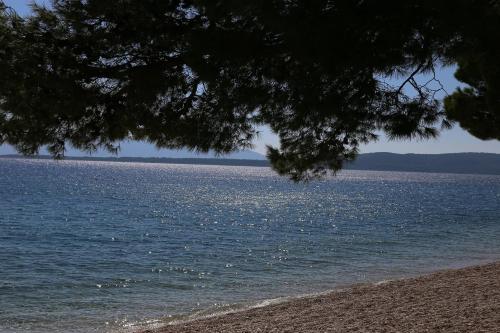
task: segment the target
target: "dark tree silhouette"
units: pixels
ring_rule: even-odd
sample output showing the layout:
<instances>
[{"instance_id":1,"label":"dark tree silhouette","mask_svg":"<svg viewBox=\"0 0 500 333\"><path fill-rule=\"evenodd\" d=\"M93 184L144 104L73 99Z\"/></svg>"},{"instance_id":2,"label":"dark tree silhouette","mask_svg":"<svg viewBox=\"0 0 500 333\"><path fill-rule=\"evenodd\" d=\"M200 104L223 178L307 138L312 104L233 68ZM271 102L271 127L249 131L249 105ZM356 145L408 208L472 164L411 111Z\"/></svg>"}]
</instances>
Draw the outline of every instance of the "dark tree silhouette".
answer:
<instances>
[{"instance_id":1,"label":"dark tree silhouette","mask_svg":"<svg viewBox=\"0 0 500 333\"><path fill-rule=\"evenodd\" d=\"M451 1L255 0L250 1L132 0L109 1L93 0L55 0L50 9L34 6L32 16L21 17L4 5L0 5L0 143L9 143L25 154L34 154L45 144L55 157L62 157L67 144L89 152L101 147L114 151L117 143L126 138L149 141L160 147L176 148L185 147L200 151L212 150L223 153L250 146L258 125L268 124L280 137L280 148L269 147L268 156L275 170L296 180L307 179L339 170L345 161L354 160L359 145L376 139L376 131L383 131L391 138L433 138L453 120L481 139L500 139L500 1L458 0ZM469 86L450 94L442 102L434 96L442 88L434 75L435 67L458 65L456 77ZM420 83L415 77L424 73L432 80Z\"/></svg>"}]
</instances>

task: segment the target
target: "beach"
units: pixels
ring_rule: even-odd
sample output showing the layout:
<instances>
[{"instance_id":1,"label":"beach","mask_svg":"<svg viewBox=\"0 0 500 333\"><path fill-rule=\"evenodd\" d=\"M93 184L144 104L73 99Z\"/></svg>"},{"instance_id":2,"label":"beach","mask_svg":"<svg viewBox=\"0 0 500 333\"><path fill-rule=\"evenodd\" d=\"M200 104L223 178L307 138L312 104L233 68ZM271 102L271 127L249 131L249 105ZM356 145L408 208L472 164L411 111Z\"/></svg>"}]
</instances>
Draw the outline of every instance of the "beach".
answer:
<instances>
[{"instance_id":1,"label":"beach","mask_svg":"<svg viewBox=\"0 0 500 333\"><path fill-rule=\"evenodd\" d=\"M357 285L318 295L299 298L276 304L218 316L169 325L155 330L147 330L142 332L169 333L206 332L334 332L500 332L500 261L492 263L459 269L441 271L419 277Z\"/></svg>"}]
</instances>

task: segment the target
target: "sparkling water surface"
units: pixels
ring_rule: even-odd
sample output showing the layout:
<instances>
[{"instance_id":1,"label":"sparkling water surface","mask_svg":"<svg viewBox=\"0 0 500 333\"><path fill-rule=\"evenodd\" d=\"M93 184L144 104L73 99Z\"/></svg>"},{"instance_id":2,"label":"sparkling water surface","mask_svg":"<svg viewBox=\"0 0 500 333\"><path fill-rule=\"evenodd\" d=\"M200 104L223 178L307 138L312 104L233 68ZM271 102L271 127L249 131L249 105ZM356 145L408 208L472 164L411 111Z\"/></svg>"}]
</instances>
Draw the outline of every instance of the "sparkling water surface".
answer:
<instances>
[{"instance_id":1,"label":"sparkling water surface","mask_svg":"<svg viewBox=\"0 0 500 333\"><path fill-rule=\"evenodd\" d=\"M345 171L335 178L307 184L295 184L277 176L268 168L245 167L36 160L0 158L0 332L112 332L133 331L148 323L165 323L173 319L253 304L261 300L314 292L355 283L414 275L442 268L457 267L500 259L500 176L357 171Z\"/></svg>"}]
</instances>

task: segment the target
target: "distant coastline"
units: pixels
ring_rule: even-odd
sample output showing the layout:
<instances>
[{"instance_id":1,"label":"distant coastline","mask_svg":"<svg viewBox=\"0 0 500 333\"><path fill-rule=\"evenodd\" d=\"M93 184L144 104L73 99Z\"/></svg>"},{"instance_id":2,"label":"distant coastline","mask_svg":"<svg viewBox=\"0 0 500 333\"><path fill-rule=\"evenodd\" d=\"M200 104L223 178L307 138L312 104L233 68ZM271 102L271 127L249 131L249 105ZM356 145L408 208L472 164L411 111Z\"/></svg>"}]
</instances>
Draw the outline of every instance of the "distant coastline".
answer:
<instances>
[{"instance_id":1,"label":"distant coastline","mask_svg":"<svg viewBox=\"0 0 500 333\"><path fill-rule=\"evenodd\" d=\"M407 154L385 153L372 153L360 154L356 160L346 165L344 169L353 170L391 171L408 172L450 173L469 174L500 175L500 154L486 153L459 153L437 154ZM220 158L187 158L123 157L77 157L67 156L66 160L93 161L124 162L180 164L213 165L267 167L271 166L267 160ZM44 159L51 159L52 157L45 155L41 155L33 157L28 157L10 154L12 155L0 155L1 158Z\"/></svg>"},{"instance_id":2,"label":"distant coastline","mask_svg":"<svg viewBox=\"0 0 500 333\"><path fill-rule=\"evenodd\" d=\"M143 163L178 164L209 165L247 166L266 167L271 166L267 160L240 159L218 158L184 158L156 157L99 157L85 156L83 157L67 156L62 160L81 161L90 161L113 162L126 162ZM0 158L38 159L50 160L53 159L51 156L45 155L31 156L14 155L0 155Z\"/></svg>"}]
</instances>

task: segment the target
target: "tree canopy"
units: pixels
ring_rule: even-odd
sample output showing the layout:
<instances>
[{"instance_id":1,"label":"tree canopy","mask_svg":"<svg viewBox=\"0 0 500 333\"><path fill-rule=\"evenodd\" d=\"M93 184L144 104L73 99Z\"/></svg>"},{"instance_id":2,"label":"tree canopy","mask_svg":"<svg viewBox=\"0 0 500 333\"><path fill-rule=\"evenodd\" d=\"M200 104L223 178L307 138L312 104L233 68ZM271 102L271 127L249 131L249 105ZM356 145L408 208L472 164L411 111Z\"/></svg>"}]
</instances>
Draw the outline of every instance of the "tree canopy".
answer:
<instances>
[{"instance_id":1,"label":"tree canopy","mask_svg":"<svg viewBox=\"0 0 500 333\"><path fill-rule=\"evenodd\" d=\"M0 143L8 143L24 154L35 154L44 145L56 157L63 156L67 144L89 152L102 147L114 152L118 143L125 139L146 140L160 147L190 149L223 153L251 146L258 125L268 125L280 138L280 148L268 147L268 157L275 170L296 180L308 179L339 170L345 162L355 158L359 145L376 139L379 131L385 132L389 138L434 138L442 128L456 121L475 137L500 140L500 1L472 0L437 1L323 0L124 0L112 1L90 0L54 0L49 8L33 5L32 15L21 17L0 1ZM441 101L435 95L442 87L434 74L437 67L457 65L456 78L468 86L450 93ZM424 73L431 79L424 83L415 79Z\"/></svg>"}]
</instances>

